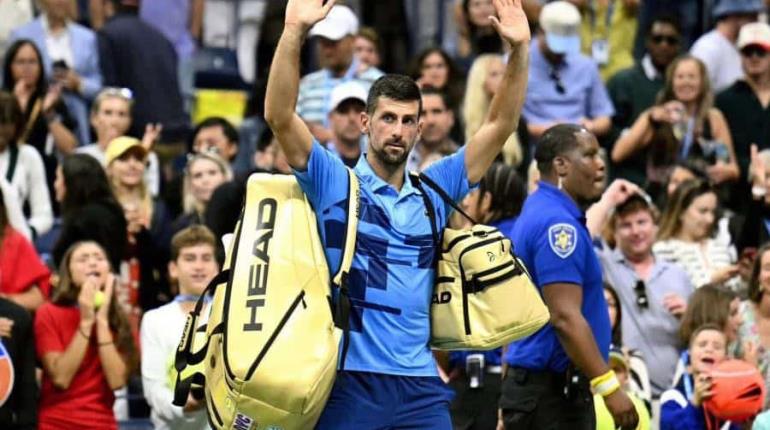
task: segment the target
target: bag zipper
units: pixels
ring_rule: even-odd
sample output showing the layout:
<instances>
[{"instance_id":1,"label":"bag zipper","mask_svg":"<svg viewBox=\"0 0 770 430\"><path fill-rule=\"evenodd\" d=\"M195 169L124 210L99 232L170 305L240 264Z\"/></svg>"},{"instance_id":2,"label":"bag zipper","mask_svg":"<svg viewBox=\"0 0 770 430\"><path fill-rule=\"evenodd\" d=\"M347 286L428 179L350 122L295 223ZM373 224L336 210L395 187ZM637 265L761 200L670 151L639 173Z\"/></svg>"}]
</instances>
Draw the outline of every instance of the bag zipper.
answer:
<instances>
[{"instance_id":1,"label":"bag zipper","mask_svg":"<svg viewBox=\"0 0 770 430\"><path fill-rule=\"evenodd\" d=\"M304 309L308 308L304 299L305 295L305 290L302 290L293 301L285 313L268 340L249 369L244 379L245 380L250 380L261 361L267 353L281 331L288 321L291 316L299 305L302 304Z\"/></svg>"}]
</instances>

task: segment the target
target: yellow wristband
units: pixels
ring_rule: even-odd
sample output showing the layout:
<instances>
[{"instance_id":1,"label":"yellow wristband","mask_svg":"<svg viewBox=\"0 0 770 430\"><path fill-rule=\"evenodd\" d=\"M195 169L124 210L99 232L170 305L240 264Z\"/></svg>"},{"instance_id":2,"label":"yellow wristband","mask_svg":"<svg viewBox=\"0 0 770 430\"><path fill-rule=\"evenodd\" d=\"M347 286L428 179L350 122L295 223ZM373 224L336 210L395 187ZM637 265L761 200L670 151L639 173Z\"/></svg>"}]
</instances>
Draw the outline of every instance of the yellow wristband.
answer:
<instances>
[{"instance_id":1,"label":"yellow wristband","mask_svg":"<svg viewBox=\"0 0 770 430\"><path fill-rule=\"evenodd\" d=\"M593 388L594 393L601 395L602 397L606 397L612 394L621 388L620 384L616 377L612 378L599 384Z\"/></svg>"},{"instance_id":2,"label":"yellow wristband","mask_svg":"<svg viewBox=\"0 0 770 430\"><path fill-rule=\"evenodd\" d=\"M607 381L612 379L616 379L616 375L614 371L613 370L609 370L609 371L602 375L598 376L594 378L590 381L591 388L595 389L597 386Z\"/></svg>"}]
</instances>

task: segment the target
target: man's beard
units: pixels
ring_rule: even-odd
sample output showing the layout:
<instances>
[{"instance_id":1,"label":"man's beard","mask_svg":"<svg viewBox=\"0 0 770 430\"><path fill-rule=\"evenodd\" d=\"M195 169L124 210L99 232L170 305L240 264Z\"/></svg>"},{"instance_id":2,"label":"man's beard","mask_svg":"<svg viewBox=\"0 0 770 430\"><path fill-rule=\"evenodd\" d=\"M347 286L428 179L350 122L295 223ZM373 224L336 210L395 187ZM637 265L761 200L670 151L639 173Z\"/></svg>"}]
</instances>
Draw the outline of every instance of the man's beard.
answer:
<instances>
[{"instance_id":1,"label":"man's beard","mask_svg":"<svg viewBox=\"0 0 770 430\"><path fill-rule=\"evenodd\" d=\"M401 154L397 155L391 154L385 150L387 146L385 143L381 148L378 149L373 146L375 145L370 145L370 149L374 156L385 166L392 168L396 168L400 167L405 164L409 154L408 148L405 144L404 150Z\"/></svg>"}]
</instances>

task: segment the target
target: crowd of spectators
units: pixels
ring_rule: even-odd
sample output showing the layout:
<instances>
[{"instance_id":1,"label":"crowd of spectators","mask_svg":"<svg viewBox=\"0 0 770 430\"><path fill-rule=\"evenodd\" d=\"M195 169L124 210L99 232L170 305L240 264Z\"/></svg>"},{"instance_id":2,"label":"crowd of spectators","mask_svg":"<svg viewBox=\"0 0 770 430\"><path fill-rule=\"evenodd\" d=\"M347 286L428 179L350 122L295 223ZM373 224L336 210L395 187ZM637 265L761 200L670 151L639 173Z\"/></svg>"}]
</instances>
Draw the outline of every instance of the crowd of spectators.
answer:
<instances>
[{"instance_id":1,"label":"crowd of spectators","mask_svg":"<svg viewBox=\"0 0 770 430\"><path fill-rule=\"evenodd\" d=\"M284 0L0 0L0 342L11 356L17 377L9 399L0 408L0 428L110 428L143 420L155 428L207 428L201 403L191 398L183 409L171 405L171 358L192 301L216 273L223 253L218 238L233 229L244 197L246 179L252 172L292 173L262 117L267 70L282 27ZM665 1L661 0L521 0L532 27L528 88L520 125L507 141L500 159L461 205L475 218L509 234L526 196L537 184L538 173L531 160L541 134L557 123L576 123L597 136L607 163L607 181L623 177L645 191L622 201L600 201L588 211L588 223L604 273L606 298L614 329L611 362L656 428L685 428L705 399L682 389L723 357L738 357L756 365L770 384L770 265L770 51L769 2L758 0ZM419 171L461 147L481 126L505 69L508 49L491 26L492 0L339 0L327 18L311 29L302 57L297 110L316 140L352 168L368 147L362 121L370 85L386 73L410 74L422 90L422 134L408 159L408 170ZM487 378L481 389L469 384L465 354L435 355L444 376L458 394L452 407L456 428L495 428L502 360L499 351L485 353ZM198 114L221 106L204 105L199 90L244 94L246 107L237 116Z\"/></svg>"}]
</instances>

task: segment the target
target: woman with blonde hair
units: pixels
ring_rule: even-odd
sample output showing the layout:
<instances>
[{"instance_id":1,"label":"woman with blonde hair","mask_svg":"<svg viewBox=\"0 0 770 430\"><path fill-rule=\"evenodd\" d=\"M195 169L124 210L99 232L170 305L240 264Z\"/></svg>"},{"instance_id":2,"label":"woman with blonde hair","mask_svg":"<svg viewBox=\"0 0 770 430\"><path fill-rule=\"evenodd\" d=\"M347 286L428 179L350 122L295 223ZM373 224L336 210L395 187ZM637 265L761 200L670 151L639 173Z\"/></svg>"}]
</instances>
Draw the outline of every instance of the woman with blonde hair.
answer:
<instances>
[{"instance_id":1,"label":"woman with blonde hair","mask_svg":"<svg viewBox=\"0 0 770 430\"><path fill-rule=\"evenodd\" d=\"M463 121L465 128L465 137L466 143L478 131L487 115L492 98L497 90L503 77L505 66L502 55L496 54L484 54L477 57L472 65L468 76L464 101L462 108ZM502 151L504 163L517 167L522 161L522 149L516 131L507 140Z\"/></svg>"},{"instance_id":2,"label":"woman with blonde hair","mask_svg":"<svg viewBox=\"0 0 770 430\"><path fill-rule=\"evenodd\" d=\"M233 176L232 170L227 162L215 153L204 152L190 156L184 171L182 190L183 194L183 212L173 223L171 231L175 233L191 225L205 224L204 216L208 203L216 188L223 183L232 180Z\"/></svg>"},{"instance_id":3,"label":"woman with blonde hair","mask_svg":"<svg viewBox=\"0 0 770 430\"><path fill-rule=\"evenodd\" d=\"M159 200L153 199L144 179L147 156L147 150L138 139L123 136L112 140L107 148L105 155L108 178L117 202L122 206L127 226L128 244L119 272L121 276L118 295L121 304L125 306L132 326L137 332L142 311L154 308L170 300L171 296L165 274L168 260L171 225L165 205Z\"/></svg>"},{"instance_id":4,"label":"woman with blonde hair","mask_svg":"<svg viewBox=\"0 0 770 430\"><path fill-rule=\"evenodd\" d=\"M682 182L673 194L661 218L657 241L653 247L653 251L656 256L679 265L686 271L693 285L697 288L709 283L723 283L736 291L742 287L738 272L734 248L723 241L715 239L713 235L717 221L716 216L718 201L715 190L708 182L696 179Z\"/></svg>"},{"instance_id":5,"label":"woman with blonde hair","mask_svg":"<svg viewBox=\"0 0 770 430\"><path fill-rule=\"evenodd\" d=\"M707 172L710 179L716 184L738 179L739 172L729 127L722 113L713 106L713 95L705 66L699 59L686 55L677 59L668 67L664 87L658 96L657 104L641 114L630 129L618 139L611 152L611 162L618 163L641 151L647 152L647 177L654 190L661 191L670 171L676 162L686 160L696 163Z\"/></svg>"},{"instance_id":6,"label":"woman with blonde hair","mask_svg":"<svg viewBox=\"0 0 770 430\"><path fill-rule=\"evenodd\" d=\"M105 250L94 241L74 243L65 254L60 266L59 281L50 303L44 304L36 311L34 329L38 357L44 367L39 408L39 430L68 428L89 429L118 429L113 410L114 396L113 391L124 386L129 376L137 367L137 353L126 316L116 302L114 276Z\"/></svg>"}]
</instances>

